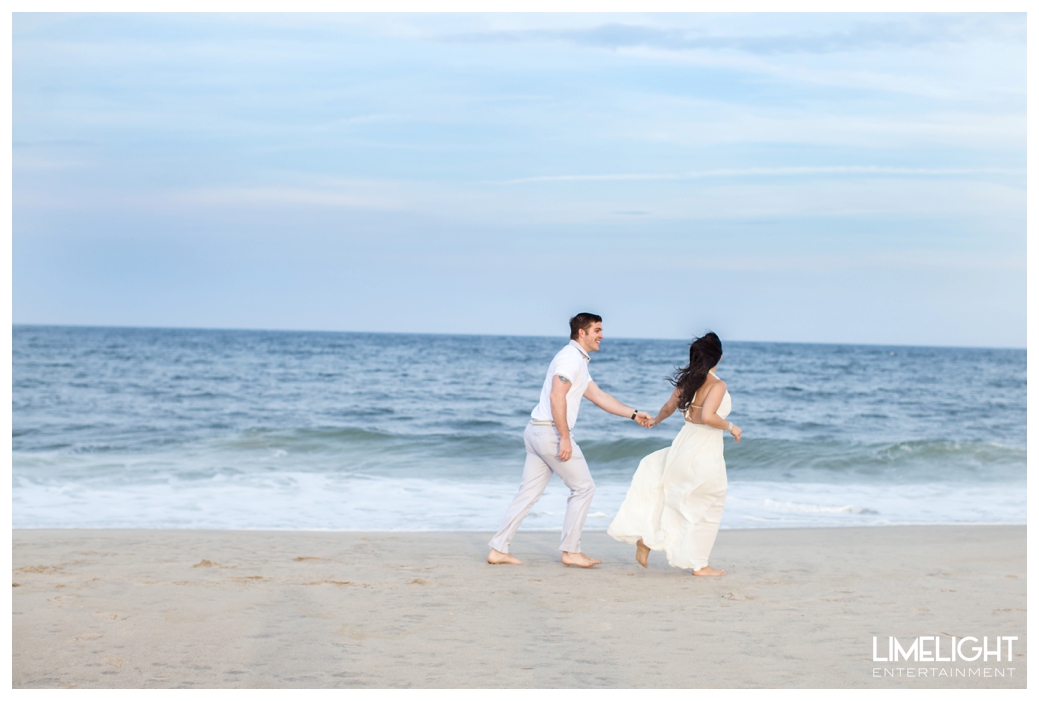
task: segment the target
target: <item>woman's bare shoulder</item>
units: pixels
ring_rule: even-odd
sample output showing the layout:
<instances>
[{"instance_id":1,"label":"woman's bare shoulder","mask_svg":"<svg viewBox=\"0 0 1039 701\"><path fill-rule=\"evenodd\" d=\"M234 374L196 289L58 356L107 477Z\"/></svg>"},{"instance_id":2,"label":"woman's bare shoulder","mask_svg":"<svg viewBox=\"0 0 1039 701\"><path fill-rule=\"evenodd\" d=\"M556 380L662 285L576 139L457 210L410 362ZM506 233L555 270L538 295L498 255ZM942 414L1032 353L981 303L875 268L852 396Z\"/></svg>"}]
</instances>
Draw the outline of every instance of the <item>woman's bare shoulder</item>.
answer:
<instances>
[{"instance_id":1,"label":"woman's bare shoulder","mask_svg":"<svg viewBox=\"0 0 1039 701\"><path fill-rule=\"evenodd\" d=\"M725 382L719 379L720 380L713 380L715 381L706 388L708 393L715 391L716 388L720 388L721 393L725 393L727 390L727 386Z\"/></svg>"}]
</instances>

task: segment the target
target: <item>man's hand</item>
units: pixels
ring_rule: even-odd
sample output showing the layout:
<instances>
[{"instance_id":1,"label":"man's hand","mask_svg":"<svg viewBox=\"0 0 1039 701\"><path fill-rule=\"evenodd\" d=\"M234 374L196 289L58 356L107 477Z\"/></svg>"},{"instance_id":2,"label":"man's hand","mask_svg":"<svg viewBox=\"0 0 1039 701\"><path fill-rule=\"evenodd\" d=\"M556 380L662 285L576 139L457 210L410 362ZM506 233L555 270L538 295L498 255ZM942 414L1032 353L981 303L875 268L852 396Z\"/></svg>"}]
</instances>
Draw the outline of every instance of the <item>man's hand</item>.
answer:
<instances>
[{"instance_id":1,"label":"man's hand","mask_svg":"<svg viewBox=\"0 0 1039 701\"><path fill-rule=\"evenodd\" d=\"M654 422L652 418L645 412L641 411L636 414L635 421L642 426L647 428L651 428L654 426Z\"/></svg>"},{"instance_id":2,"label":"man's hand","mask_svg":"<svg viewBox=\"0 0 1039 701\"><path fill-rule=\"evenodd\" d=\"M572 447L570 438L569 436L560 438L560 444L559 451L555 457L562 462L568 461L572 456Z\"/></svg>"}]
</instances>

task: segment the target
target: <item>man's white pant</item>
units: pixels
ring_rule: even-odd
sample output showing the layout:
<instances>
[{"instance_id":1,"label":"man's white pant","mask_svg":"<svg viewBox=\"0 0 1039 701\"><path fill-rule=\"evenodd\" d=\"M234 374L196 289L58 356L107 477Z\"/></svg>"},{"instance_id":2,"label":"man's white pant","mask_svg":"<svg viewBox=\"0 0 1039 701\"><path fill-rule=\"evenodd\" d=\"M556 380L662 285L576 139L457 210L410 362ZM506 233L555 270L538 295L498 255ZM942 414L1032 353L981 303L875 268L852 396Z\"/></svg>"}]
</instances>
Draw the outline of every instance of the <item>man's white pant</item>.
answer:
<instances>
[{"instance_id":1,"label":"man's white pant","mask_svg":"<svg viewBox=\"0 0 1039 701\"><path fill-rule=\"evenodd\" d=\"M595 491L595 487L586 461L580 448L571 436L572 456L568 461L562 463L556 456L559 450L559 436L554 426L537 426L528 423L524 436L527 454L520 489L506 513L499 531L489 542L490 547L504 553L508 553L511 541L522 521L539 499L554 473L558 474L572 493L569 497L563 526L560 550L571 552L581 552L581 534Z\"/></svg>"}]
</instances>

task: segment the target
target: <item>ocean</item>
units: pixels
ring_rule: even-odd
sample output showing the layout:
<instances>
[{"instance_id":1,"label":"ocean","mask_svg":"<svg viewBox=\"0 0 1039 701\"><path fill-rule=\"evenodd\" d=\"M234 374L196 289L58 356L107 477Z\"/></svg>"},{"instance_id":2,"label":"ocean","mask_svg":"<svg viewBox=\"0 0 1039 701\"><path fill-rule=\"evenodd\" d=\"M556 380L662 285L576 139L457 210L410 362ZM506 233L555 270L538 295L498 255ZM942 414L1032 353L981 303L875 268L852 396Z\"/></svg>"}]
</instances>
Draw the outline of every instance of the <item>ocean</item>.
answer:
<instances>
[{"instance_id":1,"label":"ocean","mask_svg":"<svg viewBox=\"0 0 1039 701\"><path fill-rule=\"evenodd\" d=\"M519 485L524 458L523 429L538 398L548 363L567 338L313 332L18 326L13 326L13 527L18 528L159 528L494 531ZM899 524L1026 523L1026 354L1024 350L737 342L724 340L724 357L717 371L733 395L730 419L744 428L742 443L724 442L730 484L722 528L868 526ZM575 433L598 486L586 530L606 530L643 455L668 445L683 424L678 414L649 431L584 401ZM687 358L687 341L616 339L607 336L589 365L593 380L621 401L655 413L672 391L665 378ZM556 478L523 524L524 530L559 530L568 490Z\"/></svg>"}]
</instances>

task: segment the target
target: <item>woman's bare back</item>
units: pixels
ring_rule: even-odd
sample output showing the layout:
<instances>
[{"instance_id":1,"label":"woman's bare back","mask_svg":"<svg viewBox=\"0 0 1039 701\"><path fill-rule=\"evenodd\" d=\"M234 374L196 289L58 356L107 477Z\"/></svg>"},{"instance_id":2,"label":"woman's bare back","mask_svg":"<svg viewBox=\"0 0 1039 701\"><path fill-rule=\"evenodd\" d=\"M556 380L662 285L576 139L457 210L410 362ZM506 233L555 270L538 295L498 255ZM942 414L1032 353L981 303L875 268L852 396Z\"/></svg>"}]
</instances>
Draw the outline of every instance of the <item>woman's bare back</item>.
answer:
<instances>
[{"instance_id":1,"label":"woman's bare back","mask_svg":"<svg viewBox=\"0 0 1039 701\"><path fill-rule=\"evenodd\" d=\"M710 373L702 386L697 389L689 406L685 412L685 420L691 423L703 425L703 417L703 401L708 395L713 387L722 382L715 376Z\"/></svg>"}]
</instances>

